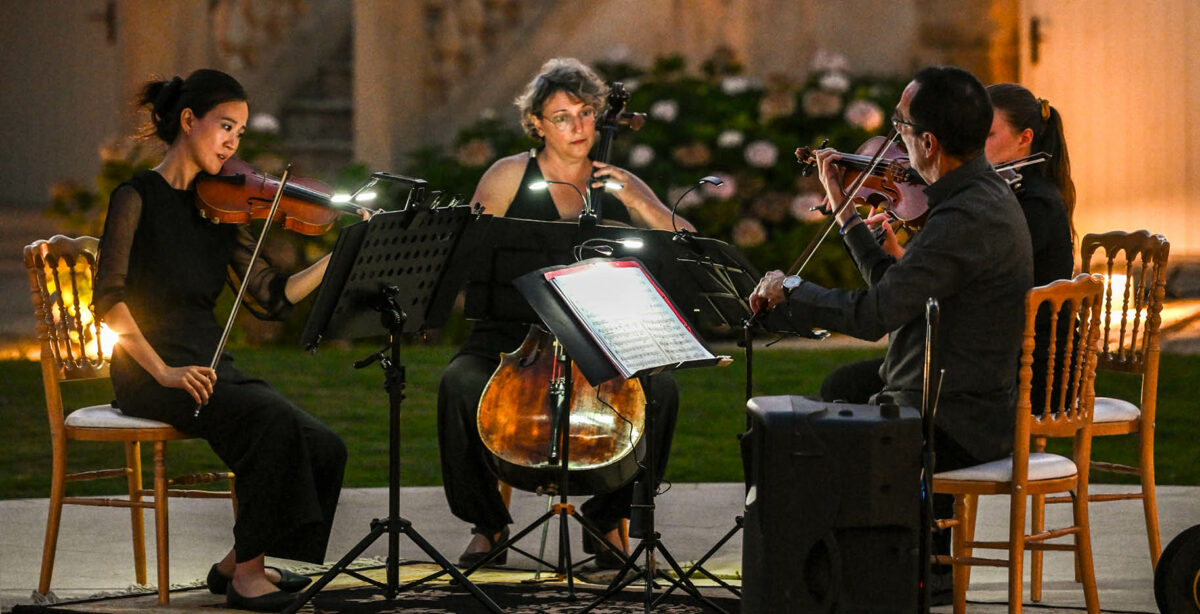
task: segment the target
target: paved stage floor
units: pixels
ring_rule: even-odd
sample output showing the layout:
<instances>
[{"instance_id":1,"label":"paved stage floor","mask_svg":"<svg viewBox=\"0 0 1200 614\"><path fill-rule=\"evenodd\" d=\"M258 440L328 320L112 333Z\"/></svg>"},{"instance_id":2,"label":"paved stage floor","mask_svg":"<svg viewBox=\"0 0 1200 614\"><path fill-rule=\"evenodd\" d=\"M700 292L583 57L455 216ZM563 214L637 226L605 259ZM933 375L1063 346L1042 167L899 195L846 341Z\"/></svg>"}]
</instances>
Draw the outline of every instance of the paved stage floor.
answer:
<instances>
[{"instance_id":1,"label":"paved stage floor","mask_svg":"<svg viewBox=\"0 0 1200 614\"><path fill-rule=\"evenodd\" d=\"M125 591L134 583L128 517L124 510L68 506L64 513L52 590L59 599L76 599L100 593ZM1092 505L1095 564L1102 609L1112 612L1155 612L1153 581L1139 503L1117 502ZM675 484L659 500L657 523L669 551L680 560L695 560L731 527L741 510L743 490L740 484L687 484ZM171 584L180 586L202 582L210 565L230 548L231 509L226 501L174 499L171 511ZM0 500L0 607L6 610L17 604L30 603L37 584L47 506L46 499ZM469 527L449 514L440 487L402 488L401 512L428 541L453 561L469 538ZM349 550L368 532L370 520L387 514L387 489L345 489L327 557L332 562ZM1183 529L1200 523L1200 487L1163 487L1159 489L1160 517L1164 545ZM1072 566L1068 553L1048 553L1044 603L1053 612L1083 609L1082 590L1072 579ZM994 567L973 570L970 598L973 612L1005 611L1006 596L1006 571ZM979 537L1003 540L1007 515L1004 497L986 497L981 502ZM736 578L740 570L741 536L735 536L706 567L722 576ZM513 502L514 517L520 527L536 518L544 511L546 498L515 491ZM429 560L414 544L402 538L401 558L412 560ZM147 522L148 575L154 583L153 522ZM387 548L382 538L363 554L369 557L383 556ZM509 565L532 568L533 564L510 556ZM537 550L536 531L524 544L527 549ZM1066 513L1068 506L1054 506L1050 514ZM551 531L548 547L554 548L555 531ZM1093 490L1103 492L1115 487L1097 486ZM572 536L579 535L578 527L572 523ZM583 556L575 543L576 556Z\"/></svg>"}]
</instances>

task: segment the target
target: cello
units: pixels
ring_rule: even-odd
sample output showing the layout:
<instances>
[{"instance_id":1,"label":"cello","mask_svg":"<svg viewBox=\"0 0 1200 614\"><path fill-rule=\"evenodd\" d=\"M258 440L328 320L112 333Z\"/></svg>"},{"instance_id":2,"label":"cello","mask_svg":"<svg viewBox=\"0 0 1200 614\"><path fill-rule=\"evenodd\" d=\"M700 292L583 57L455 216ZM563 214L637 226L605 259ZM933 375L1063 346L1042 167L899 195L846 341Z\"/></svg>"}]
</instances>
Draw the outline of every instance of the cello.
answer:
<instances>
[{"instance_id":1,"label":"cello","mask_svg":"<svg viewBox=\"0 0 1200 614\"><path fill-rule=\"evenodd\" d=\"M520 348L504 356L485 388L478 405L477 426L483 444L492 455L493 468L501 480L525 491L576 495L608 493L622 487L637 475L643 442L646 396L638 379L615 379L595 387L589 384L551 333L540 326L532 326ZM622 125L637 130L644 124L645 114L623 111L630 96L619 81L611 86L605 113L596 120L600 136L596 159L607 163L613 138ZM590 187L579 224L587 225L603 219L600 204L603 187Z\"/></svg>"},{"instance_id":2,"label":"cello","mask_svg":"<svg viewBox=\"0 0 1200 614\"><path fill-rule=\"evenodd\" d=\"M483 391L476 419L482 442L493 456L493 467L499 478L515 487L532 492L560 492L564 478L560 473L564 459L569 476L565 495L610 493L632 480L637 472L645 420L645 394L638 379L614 379L595 387L590 385L550 332L539 326L533 326L519 349L505 355ZM561 430L561 411L568 412L568 427L565 439Z\"/></svg>"}]
</instances>

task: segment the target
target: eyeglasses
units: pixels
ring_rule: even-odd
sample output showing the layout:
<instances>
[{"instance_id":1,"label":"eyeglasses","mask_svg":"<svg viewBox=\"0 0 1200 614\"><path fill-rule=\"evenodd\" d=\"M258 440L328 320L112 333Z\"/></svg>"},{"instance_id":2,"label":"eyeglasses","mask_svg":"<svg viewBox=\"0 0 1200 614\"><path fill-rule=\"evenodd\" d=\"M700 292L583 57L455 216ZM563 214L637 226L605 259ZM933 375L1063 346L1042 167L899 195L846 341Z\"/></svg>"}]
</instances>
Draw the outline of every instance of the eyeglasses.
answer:
<instances>
[{"instance_id":1,"label":"eyeglasses","mask_svg":"<svg viewBox=\"0 0 1200 614\"><path fill-rule=\"evenodd\" d=\"M891 117L891 121L896 131L899 132L901 125L906 125L912 128L914 132L928 132L929 130L916 123L901 119L895 114Z\"/></svg>"},{"instance_id":2,"label":"eyeglasses","mask_svg":"<svg viewBox=\"0 0 1200 614\"><path fill-rule=\"evenodd\" d=\"M596 115L595 109L585 108L576 115L573 115L567 112L563 112L547 118L539 114L538 116L544 120L550 122L554 127L560 131L567 131L573 128L576 119L583 124L590 122L594 123Z\"/></svg>"}]
</instances>

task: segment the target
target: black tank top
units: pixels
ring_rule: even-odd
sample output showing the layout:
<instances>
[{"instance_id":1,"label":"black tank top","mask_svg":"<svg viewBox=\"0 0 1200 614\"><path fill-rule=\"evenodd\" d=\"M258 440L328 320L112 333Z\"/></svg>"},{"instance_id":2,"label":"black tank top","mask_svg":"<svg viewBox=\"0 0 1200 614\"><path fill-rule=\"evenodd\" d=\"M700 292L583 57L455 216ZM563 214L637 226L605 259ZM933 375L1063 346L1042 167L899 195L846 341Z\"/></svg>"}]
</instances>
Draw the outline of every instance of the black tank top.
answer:
<instances>
[{"instance_id":1,"label":"black tank top","mask_svg":"<svg viewBox=\"0 0 1200 614\"><path fill-rule=\"evenodd\" d=\"M514 351L525 338L529 327L523 324L482 320L475 323L470 334L458 353L498 360L501 353ZM561 219L548 190L531 190L527 187L532 183L545 180L536 159L537 150L532 150L518 189L504 217L545 221L557 221ZM599 197L605 219L631 225L631 218L627 209L620 201L601 191Z\"/></svg>"}]
</instances>

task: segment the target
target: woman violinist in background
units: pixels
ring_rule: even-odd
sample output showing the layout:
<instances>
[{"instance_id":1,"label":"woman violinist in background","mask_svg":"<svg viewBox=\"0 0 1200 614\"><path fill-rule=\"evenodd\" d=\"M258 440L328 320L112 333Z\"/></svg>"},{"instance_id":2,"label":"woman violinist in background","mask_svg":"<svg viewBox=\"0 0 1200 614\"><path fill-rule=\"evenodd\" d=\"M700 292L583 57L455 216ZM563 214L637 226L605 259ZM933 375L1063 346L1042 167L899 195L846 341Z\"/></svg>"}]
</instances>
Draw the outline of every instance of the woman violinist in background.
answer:
<instances>
[{"instance_id":1,"label":"woman violinist in background","mask_svg":"<svg viewBox=\"0 0 1200 614\"><path fill-rule=\"evenodd\" d=\"M985 154L990 163L997 165L1040 153L1050 154L1049 160L1021 168L1022 181L1013 186L1031 234L1035 286L1044 285L1058 279L1070 279L1074 268L1073 258L1075 189L1070 174L1070 165L1061 115L1046 100L1037 98L1026 87L1013 83L990 85L987 90L994 109L993 122L987 138ZM883 387L878 372L882 358L844 365L830 373L821 384L821 396L825 401L841 400L860 404ZM1043 389L1048 357L1047 343L1039 342L1034 353L1033 390ZM865 220L872 225L883 224L885 233L884 246L896 258L903 257L903 248L897 243L884 213ZM1036 327L1040 331L1049 330L1049 313L1040 313ZM1040 411L1045 398L1035 394L1034 411Z\"/></svg>"},{"instance_id":2,"label":"woman violinist in background","mask_svg":"<svg viewBox=\"0 0 1200 614\"><path fill-rule=\"evenodd\" d=\"M210 365L223 330L212 310L227 281L227 271L245 272L255 243L245 226L212 223L202 218L195 202L195 180L201 171L216 175L237 149L248 119L247 95L237 80L219 71L201 69L184 79L148 82L138 102L151 107L152 133L169 145L162 162L154 169L141 172L113 191L101 241L95 292L96 311L120 337L110 366L117 406L126 414L166 422L186 433L202 437L236 474L238 506L231 551L211 568L206 582L213 593L225 593L230 607L266 611L281 611L310 579L264 565L264 555L322 564L340 492L346 458L345 445L333 431L276 392L266 382L240 373L225 354L214 371ZM247 292L264 317L282 318L320 283L329 256L290 277L260 258L250 272Z\"/></svg>"},{"instance_id":3,"label":"woman violinist in background","mask_svg":"<svg viewBox=\"0 0 1200 614\"><path fill-rule=\"evenodd\" d=\"M625 170L589 158L597 139L596 120L603 110L608 88L592 70L573 58L549 60L516 101L526 133L544 143L542 147L500 159L484 173L471 200L495 216L551 221L578 219L584 206L579 194L588 192L589 186L604 186L602 211L606 219L640 227L672 229L672 213L640 178ZM511 352L522 344L529 326L480 320L441 377L438 399L438 429L444 490L453 515L472 524L473 537L458 562L467 568L484 558L492 549L506 539L512 519L497 489L497 479L488 466L490 454L483 444L475 420L484 388L500 362L501 353ZM656 440L655 481L661 479L666 463L678 405L677 387L672 377L659 375L649 389L658 407ZM622 548L617 532L621 518L628 518L632 494L632 484L616 491L595 496L582 505L582 512L616 548ZM604 568L620 567L620 559L585 539L585 552L597 551L597 566ZM546 191L532 191L529 184L544 181L568 183L576 187L551 183ZM678 226L695 231L687 221L676 218ZM504 563L507 552L493 560Z\"/></svg>"}]
</instances>

